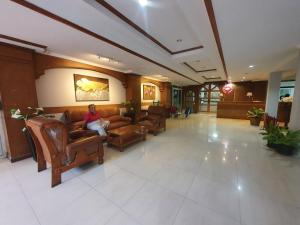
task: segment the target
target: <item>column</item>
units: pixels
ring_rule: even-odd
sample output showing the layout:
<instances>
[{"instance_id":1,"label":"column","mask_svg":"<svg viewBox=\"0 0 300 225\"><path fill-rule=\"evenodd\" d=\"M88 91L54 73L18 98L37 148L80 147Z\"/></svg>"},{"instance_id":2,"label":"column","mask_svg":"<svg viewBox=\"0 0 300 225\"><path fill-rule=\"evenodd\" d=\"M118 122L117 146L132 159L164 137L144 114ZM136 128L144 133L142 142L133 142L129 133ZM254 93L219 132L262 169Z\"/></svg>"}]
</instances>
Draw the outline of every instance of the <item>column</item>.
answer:
<instances>
[{"instance_id":1,"label":"column","mask_svg":"<svg viewBox=\"0 0 300 225\"><path fill-rule=\"evenodd\" d=\"M273 117L277 117L277 113L279 100L280 87L281 79L282 72L272 72L269 77L268 84L265 112L268 113L269 116Z\"/></svg>"},{"instance_id":2,"label":"column","mask_svg":"<svg viewBox=\"0 0 300 225\"><path fill-rule=\"evenodd\" d=\"M299 56L298 63L298 68L296 72L295 86L293 100L291 111L291 115L290 119L289 128L292 130L300 130L300 58Z\"/></svg>"}]
</instances>

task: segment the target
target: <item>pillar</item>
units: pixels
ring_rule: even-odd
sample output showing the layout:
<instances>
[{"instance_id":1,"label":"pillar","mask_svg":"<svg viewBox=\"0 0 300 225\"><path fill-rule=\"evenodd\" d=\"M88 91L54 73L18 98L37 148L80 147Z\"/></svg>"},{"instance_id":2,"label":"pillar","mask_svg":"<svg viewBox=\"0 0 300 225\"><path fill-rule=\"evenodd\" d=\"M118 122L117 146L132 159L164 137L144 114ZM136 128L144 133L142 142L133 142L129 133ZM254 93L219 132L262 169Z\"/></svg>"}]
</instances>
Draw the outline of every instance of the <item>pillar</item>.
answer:
<instances>
[{"instance_id":1,"label":"pillar","mask_svg":"<svg viewBox=\"0 0 300 225\"><path fill-rule=\"evenodd\" d=\"M272 72L269 77L268 84L267 92L266 105L265 112L268 113L269 116L278 118L277 117L277 113L279 100L280 86L282 74L282 72Z\"/></svg>"},{"instance_id":2,"label":"pillar","mask_svg":"<svg viewBox=\"0 0 300 225\"><path fill-rule=\"evenodd\" d=\"M300 130L300 58L299 56L298 63L298 67L296 73L295 86L293 100L291 111L291 113L289 127L292 130Z\"/></svg>"}]
</instances>

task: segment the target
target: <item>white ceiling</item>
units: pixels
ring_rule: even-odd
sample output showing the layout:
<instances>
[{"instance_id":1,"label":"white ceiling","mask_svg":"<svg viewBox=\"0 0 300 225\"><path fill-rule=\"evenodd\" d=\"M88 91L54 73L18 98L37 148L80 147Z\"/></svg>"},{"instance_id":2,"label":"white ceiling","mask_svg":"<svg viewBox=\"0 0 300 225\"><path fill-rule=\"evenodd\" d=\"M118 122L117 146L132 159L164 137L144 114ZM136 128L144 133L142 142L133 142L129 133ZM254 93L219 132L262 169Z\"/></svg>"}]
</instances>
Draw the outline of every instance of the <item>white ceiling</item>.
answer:
<instances>
[{"instance_id":1,"label":"white ceiling","mask_svg":"<svg viewBox=\"0 0 300 225\"><path fill-rule=\"evenodd\" d=\"M144 8L139 5L137 0L108 0L108 2L123 14L142 28L172 51L177 51L201 45L205 48L174 55L170 54L93 0L29 0L29 2L81 26L138 53L191 78L199 82L204 82L203 76L219 76L226 79L222 64L205 6L204 0L150 0L150 5ZM228 73L233 81L241 79L247 73L247 80L258 80L267 79L267 75L272 71L283 70L288 70L290 75L295 70L297 54L295 46L300 43L300 19L298 15L300 10L300 0L253 0L249 1L233 0L212 0L213 4ZM196 83L164 68L147 61L109 44L36 12L8 0L0 0L0 20L1 34L6 35L49 46L50 54L56 55L126 72L131 72L143 75L158 77L157 75L167 76L172 83L179 85L188 85ZM199 70L202 65L209 69L217 69L217 72L201 73L196 73L182 63L187 62ZM108 63L98 60L98 54L117 60L120 64ZM255 65L254 69L247 68L251 64ZM181 43L176 42L177 39L182 39Z\"/></svg>"},{"instance_id":2,"label":"white ceiling","mask_svg":"<svg viewBox=\"0 0 300 225\"><path fill-rule=\"evenodd\" d=\"M300 0L251 0L247 1L239 0L213 0L213 5L215 13L222 44L223 50L228 71L233 80L238 79L246 73L247 79L267 79L270 72L275 71L279 71L294 70L298 61L298 54L296 46L300 44ZM250 65L255 65L254 69L247 68Z\"/></svg>"},{"instance_id":3,"label":"white ceiling","mask_svg":"<svg viewBox=\"0 0 300 225\"><path fill-rule=\"evenodd\" d=\"M124 15L164 45L173 52L191 48L201 45L201 42L189 25L185 15L180 6L176 0L152 0L146 8L140 6L137 2L139 0L107 0L107 2ZM182 42L176 42L181 38Z\"/></svg>"}]
</instances>

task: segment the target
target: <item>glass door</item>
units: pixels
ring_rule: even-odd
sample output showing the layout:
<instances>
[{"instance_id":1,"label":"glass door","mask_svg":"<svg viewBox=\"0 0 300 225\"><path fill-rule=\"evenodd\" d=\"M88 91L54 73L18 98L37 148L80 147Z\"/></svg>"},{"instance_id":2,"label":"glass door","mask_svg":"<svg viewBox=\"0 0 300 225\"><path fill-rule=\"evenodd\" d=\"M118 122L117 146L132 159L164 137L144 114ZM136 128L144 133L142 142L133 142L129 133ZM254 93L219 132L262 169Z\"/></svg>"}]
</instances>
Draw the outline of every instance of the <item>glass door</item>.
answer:
<instances>
[{"instance_id":1,"label":"glass door","mask_svg":"<svg viewBox=\"0 0 300 225\"><path fill-rule=\"evenodd\" d=\"M199 98L200 102L199 107L199 111L202 112L216 112L217 110L217 105L220 100L220 91L218 85L211 83L207 84L206 84L200 89Z\"/></svg>"},{"instance_id":2,"label":"glass door","mask_svg":"<svg viewBox=\"0 0 300 225\"><path fill-rule=\"evenodd\" d=\"M199 111L202 112L208 112L209 98L209 85L206 85L200 89L199 98Z\"/></svg>"},{"instance_id":3,"label":"glass door","mask_svg":"<svg viewBox=\"0 0 300 225\"><path fill-rule=\"evenodd\" d=\"M217 105L220 100L220 91L218 86L216 85L211 85L210 92L210 103L209 112L217 112Z\"/></svg>"},{"instance_id":4,"label":"glass door","mask_svg":"<svg viewBox=\"0 0 300 225\"><path fill-rule=\"evenodd\" d=\"M176 88L172 88L172 106L175 106L179 112L180 110L181 112L182 106L182 89Z\"/></svg>"},{"instance_id":5,"label":"glass door","mask_svg":"<svg viewBox=\"0 0 300 225\"><path fill-rule=\"evenodd\" d=\"M196 111L194 110L195 98L195 92L191 90L190 90L186 92L185 101L186 106L185 104L185 106L190 108L192 112Z\"/></svg>"}]
</instances>

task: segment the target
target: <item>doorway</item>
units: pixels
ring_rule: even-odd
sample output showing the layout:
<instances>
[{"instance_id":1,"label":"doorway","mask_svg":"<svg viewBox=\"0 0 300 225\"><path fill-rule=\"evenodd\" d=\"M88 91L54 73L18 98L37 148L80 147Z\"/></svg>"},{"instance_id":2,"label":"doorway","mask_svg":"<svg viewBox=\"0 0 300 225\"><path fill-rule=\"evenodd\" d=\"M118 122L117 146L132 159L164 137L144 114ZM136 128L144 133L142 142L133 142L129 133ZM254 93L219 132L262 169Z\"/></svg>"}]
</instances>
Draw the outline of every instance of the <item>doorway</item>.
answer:
<instances>
[{"instance_id":1,"label":"doorway","mask_svg":"<svg viewBox=\"0 0 300 225\"><path fill-rule=\"evenodd\" d=\"M182 89L176 87L172 87L172 106L175 106L180 112L182 108Z\"/></svg>"},{"instance_id":2,"label":"doorway","mask_svg":"<svg viewBox=\"0 0 300 225\"><path fill-rule=\"evenodd\" d=\"M195 92L191 90L188 90L185 95L185 107L188 108L188 107L190 108L192 112L198 112L194 109L195 103Z\"/></svg>"},{"instance_id":3,"label":"doorway","mask_svg":"<svg viewBox=\"0 0 300 225\"><path fill-rule=\"evenodd\" d=\"M201 88L199 94L199 99L200 103L199 106L199 111L202 112L217 112L217 105L220 100L220 90L218 85L217 84L209 83L210 84L206 84L202 87Z\"/></svg>"}]
</instances>

